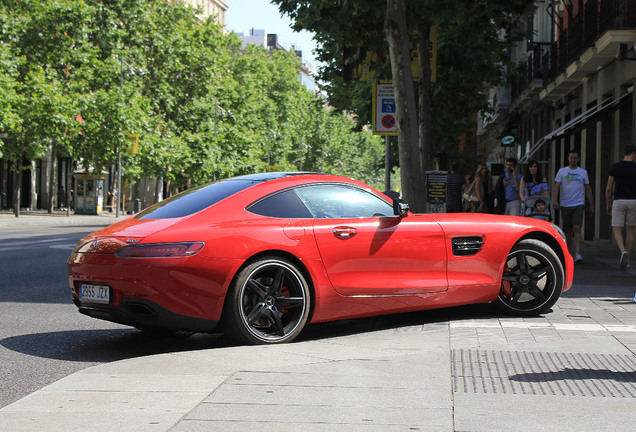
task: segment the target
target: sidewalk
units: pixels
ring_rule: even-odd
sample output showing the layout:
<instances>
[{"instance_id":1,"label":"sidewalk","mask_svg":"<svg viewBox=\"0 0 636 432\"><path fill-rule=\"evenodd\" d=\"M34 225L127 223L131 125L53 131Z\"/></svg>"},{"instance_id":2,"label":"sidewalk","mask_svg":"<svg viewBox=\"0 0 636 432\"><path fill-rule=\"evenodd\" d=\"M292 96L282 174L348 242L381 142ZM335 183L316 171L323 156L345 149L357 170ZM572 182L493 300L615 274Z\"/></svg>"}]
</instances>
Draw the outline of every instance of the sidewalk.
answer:
<instances>
[{"instance_id":1,"label":"sidewalk","mask_svg":"<svg viewBox=\"0 0 636 432\"><path fill-rule=\"evenodd\" d=\"M636 304L632 300L636 287L636 262L626 271L618 270L618 251L607 241L583 244L584 262L575 268L575 286L559 300L551 313L535 318L497 317L489 307L458 308L311 325L302 333L300 342L277 346L242 346L163 354L124 360L92 367L62 379L0 410L0 429L4 431L226 431L487 431L633 431L636 426Z\"/></svg>"},{"instance_id":2,"label":"sidewalk","mask_svg":"<svg viewBox=\"0 0 636 432\"><path fill-rule=\"evenodd\" d=\"M88 225L105 226L129 216L121 213L119 218L115 218L115 213L105 212L96 215L70 214L70 217L66 211L62 211L56 210L52 213L42 210L36 211L22 211L19 217L15 217L12 211L0 211L0 229L5 228L13 228L43 226L76 225Z\"/></svg>"}]
</instances>

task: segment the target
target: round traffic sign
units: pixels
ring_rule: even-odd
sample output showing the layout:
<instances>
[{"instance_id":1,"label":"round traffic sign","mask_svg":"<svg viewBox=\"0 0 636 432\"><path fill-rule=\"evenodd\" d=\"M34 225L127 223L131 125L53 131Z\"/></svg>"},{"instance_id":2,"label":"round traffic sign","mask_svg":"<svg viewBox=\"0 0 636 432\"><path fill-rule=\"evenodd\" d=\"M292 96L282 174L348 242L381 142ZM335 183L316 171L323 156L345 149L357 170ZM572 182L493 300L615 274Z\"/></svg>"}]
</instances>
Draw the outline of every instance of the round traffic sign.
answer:
<instances>
[{"instance_id":1,"label":"round traffic sign","mask_svg":"<svg viewBox=\"0 0 636 432\"><path fill-rule=\"evenodd\" d=\"M395 127L396 121L395 117L392 115L386 115L382 117L381 122L383 127L387 129L391 129Z\"/></svg>"}]
</instances>

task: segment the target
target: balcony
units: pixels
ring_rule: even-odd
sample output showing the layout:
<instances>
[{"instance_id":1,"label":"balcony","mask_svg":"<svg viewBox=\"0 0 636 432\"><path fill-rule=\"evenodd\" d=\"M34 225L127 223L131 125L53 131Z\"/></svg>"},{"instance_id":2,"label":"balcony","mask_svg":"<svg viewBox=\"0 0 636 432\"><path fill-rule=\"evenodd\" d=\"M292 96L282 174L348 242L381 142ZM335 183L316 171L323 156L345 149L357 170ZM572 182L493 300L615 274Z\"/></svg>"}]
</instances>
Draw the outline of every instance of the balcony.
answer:
<instances>
[{"instance_id":1,"label":"balcony","mask_svg":"<svg viewBox=\"0 0 636 432\"><path fill-rule=\"evenodd\" d=\"M512 100L516 102L519 98L523 99L526 94L528 95L541 90L545 83L550 59L548 55L552 44L548 43L534 42L528 45L527 58L523 70L518 79L511 83L511 90Z\"/></svg>"},{"instance_id":2,"label":"balcony","mask_svg":"<svg viewBox=\"0 0 636 432\"><path fill-rule=\"evenodd\" d=\"M541 92L540 97L547 100L558 100L580 84L585 77L601 69L608 64L615 60L620 44L627 44L632 45L636 39L636 0L588 0L579 14L569 20L568 27L561 30L558 36L558 40L548 46L547 50L542 55L542 64L544 68L544 88Z\"/></svg>"}]
</instances>

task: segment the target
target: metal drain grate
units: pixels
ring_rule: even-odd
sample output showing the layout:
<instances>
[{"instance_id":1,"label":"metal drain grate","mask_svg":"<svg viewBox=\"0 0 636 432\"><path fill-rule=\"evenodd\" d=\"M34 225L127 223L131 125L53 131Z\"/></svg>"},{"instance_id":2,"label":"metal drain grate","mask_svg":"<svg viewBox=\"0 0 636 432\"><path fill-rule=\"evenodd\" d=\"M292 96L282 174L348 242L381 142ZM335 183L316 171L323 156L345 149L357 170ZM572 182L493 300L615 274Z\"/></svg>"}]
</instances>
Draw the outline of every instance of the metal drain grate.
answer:
<instances>
[{"instance_id":1,"label":"metal drain grate","mask_svg":"<svg viewBox=\"0 0 636 432\"><path fill-rule=\"evenodd\" d=\"M452 350L452 371L454 392L576 396L595 397L614 397L631 398L636 397L636 356L593 354L504 351L470 349Z\"/></svg>"}]
</instances>

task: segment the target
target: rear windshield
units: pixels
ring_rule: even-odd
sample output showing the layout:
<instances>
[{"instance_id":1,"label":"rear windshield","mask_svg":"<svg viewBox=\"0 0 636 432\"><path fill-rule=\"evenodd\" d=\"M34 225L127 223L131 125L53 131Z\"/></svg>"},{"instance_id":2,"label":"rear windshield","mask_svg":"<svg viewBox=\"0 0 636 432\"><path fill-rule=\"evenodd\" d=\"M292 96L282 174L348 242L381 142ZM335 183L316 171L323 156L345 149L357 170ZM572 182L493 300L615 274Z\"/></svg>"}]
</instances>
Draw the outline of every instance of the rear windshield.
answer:
<instances>
[{"instance_id":1,"label":"rear windshield","mask_svg":"<svg viewBox=\"0 0 636 432\"><path fill-rule=\"evenodd\" d=\"M205 185L188 190L155 204L134 217L137 219L163 219L184 217L193 214L206 208L228 197L233 194L248 188L253 185L261 182L258 181L238 180L224 180L216 183Z\"/></svg>"}]
</instances>

